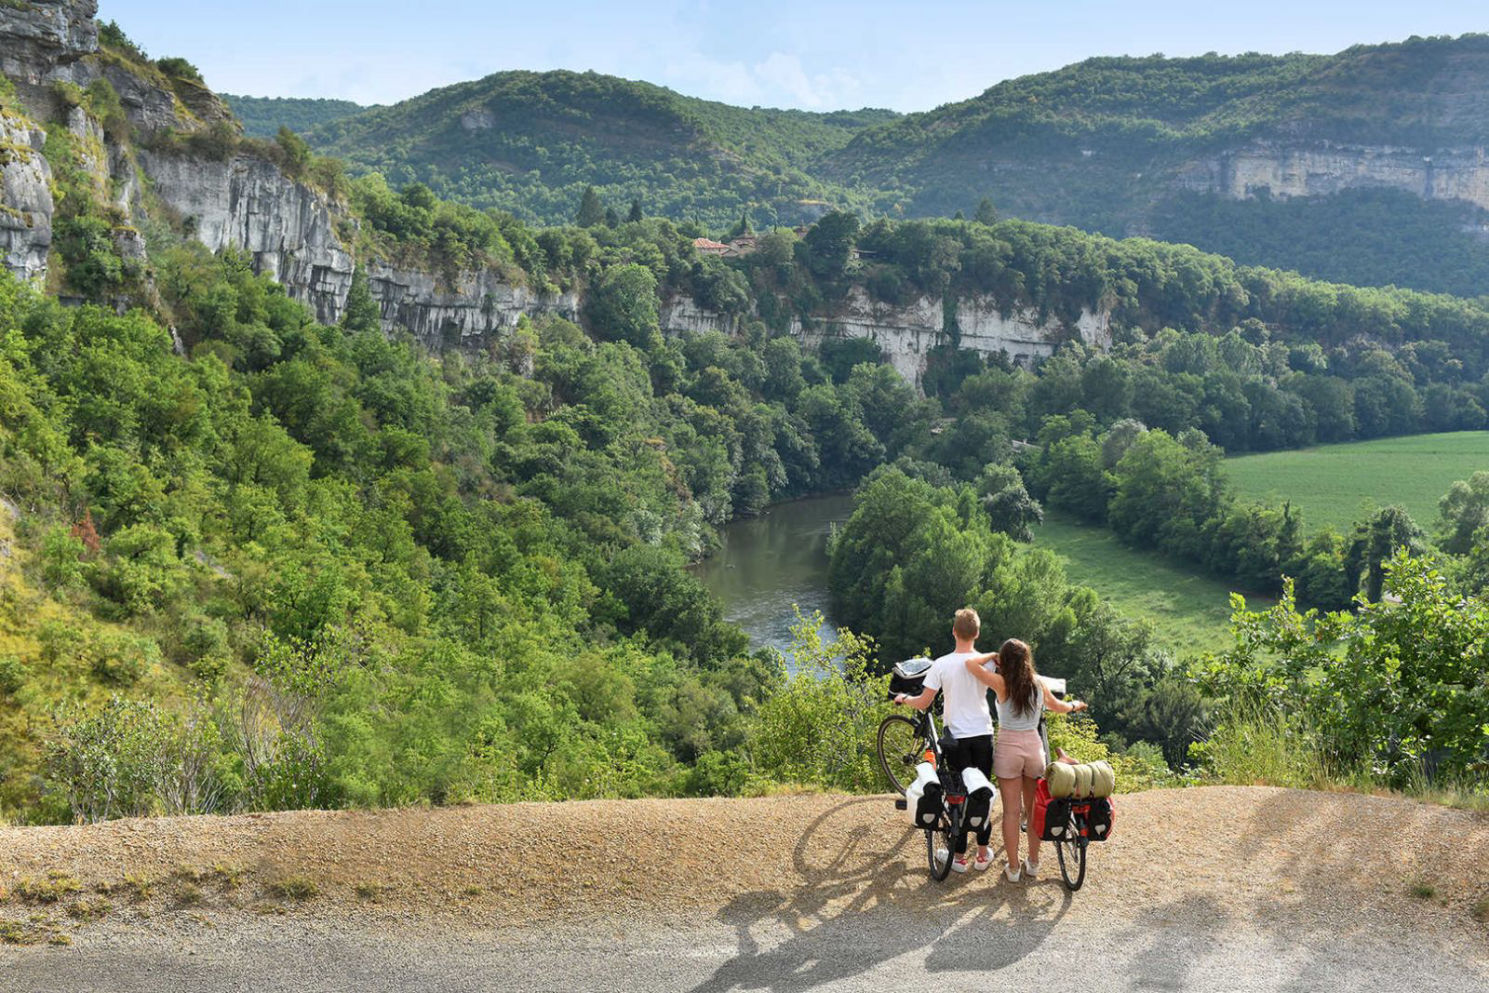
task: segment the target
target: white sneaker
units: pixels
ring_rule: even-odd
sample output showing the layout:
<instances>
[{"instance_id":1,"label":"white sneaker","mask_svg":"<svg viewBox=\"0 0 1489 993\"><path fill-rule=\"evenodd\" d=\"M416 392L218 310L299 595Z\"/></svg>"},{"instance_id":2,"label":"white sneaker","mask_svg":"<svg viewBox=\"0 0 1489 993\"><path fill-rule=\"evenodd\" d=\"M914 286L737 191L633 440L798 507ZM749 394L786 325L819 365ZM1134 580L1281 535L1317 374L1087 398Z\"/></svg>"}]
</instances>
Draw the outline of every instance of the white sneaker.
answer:
<instances>
[{"instance_id":1,"label":"white sneaker","mask_svg":"<svg viewBox=\"0 0 1489 993\"><path fill-rule=\"evenodd\" d=\"M1009 882L1014 883L1020 882L1021 876L1020 870L1016 869L1009 865L1005 864L1004 873L1005 877Z\"/></svg>"},{"instance_id":2,"label":"white sneaker","mask_svg":"<svg viewBox=\"0 0 1489 993\"><path fill-rule=\"evenodd\" d=\"M1026 859L1022 863L1022 873L1025 878L1029 880L1037 879L1039 866L1038 861L1032 862Z\"/></svg>"},{"instance_id":3,"label":"white sneaker","mask_svg":"<svg viewBox=\"0 0 1489 993\"><path fill-rule=\"evenodd\" d=\"M958 855L953 860L951 866L952 870L958 873L966 873L968 870L969 862L965 855Z\"/></svg>"}]
</instances>

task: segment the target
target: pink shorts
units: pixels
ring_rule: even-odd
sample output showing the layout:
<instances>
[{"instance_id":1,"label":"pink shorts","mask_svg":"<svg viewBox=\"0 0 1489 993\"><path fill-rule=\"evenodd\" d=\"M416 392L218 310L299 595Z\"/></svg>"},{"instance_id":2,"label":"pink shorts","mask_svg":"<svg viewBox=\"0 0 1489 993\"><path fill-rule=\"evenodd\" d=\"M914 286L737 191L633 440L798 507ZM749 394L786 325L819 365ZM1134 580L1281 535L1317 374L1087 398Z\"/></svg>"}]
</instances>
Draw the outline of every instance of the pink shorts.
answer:
<instances>
[{"instance_id":1,"label":"pink shorts","mask_svg":"<svg viewBox=\"0 0 1489 993\"><path fill-rule=\"evenodd\" d=\"M1046 758L1042 742L1037 730L1001 730L997 733L994 755L994 774L999 779L1037 778L1043 775L1046 767Z\"/></svg>"}]
</instances>

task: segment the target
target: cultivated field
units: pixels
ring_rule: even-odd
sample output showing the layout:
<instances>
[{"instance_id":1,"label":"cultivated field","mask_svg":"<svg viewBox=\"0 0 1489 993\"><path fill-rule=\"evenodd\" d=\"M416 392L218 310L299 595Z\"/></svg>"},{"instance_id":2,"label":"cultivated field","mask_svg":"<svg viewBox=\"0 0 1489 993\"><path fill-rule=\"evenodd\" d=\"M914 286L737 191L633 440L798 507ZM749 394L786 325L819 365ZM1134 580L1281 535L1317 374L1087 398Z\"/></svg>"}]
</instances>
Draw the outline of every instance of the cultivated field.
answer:
<instances>
[{"instance_id":1,"label":"cultivated field","mask_svg":"<svg viewBox=\"0 0 1489 993\"><path fill-rule=\"evenodd\" d=\"M1435 527L1438 500L1455 480L1466 479L1476 470L1489 470L1489 432L1481 431L1410 436L1232 458L1224 466L1239 496L1256 499L1288 500L1303 511L1305 528L1311 532L1329 525L1342 532L1379 505L1402 504L1418 524L1430 532Z\"/></svg>"},{"instance_id":2,"label":"cultivated field","mask_svg":"<svg viewBox=\"0 0 1489 993\"><path fill-rule=\"evenodd\" d=\"M1221 649L1229 645L1229 585L1155 554L1144 553L1129 548L1107 529L1079 524L1068 517L1047 511L1046 522L1035 530L1035 543L1065 558L1067 574L1072 581L1092 588L1126 616L1153 622L1156 642L1181 657L1203 651ZM1248 595L1248 603L1255 608L1273 603L1273 599Z\"/></svg>"}]
</instances>

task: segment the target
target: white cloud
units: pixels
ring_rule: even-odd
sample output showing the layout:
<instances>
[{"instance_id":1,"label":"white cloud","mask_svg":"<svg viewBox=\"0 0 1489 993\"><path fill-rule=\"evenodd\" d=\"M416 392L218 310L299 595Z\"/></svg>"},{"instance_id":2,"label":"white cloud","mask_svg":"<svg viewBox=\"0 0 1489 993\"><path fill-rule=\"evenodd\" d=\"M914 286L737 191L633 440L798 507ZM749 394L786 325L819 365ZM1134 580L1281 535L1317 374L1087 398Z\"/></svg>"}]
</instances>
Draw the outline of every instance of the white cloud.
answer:
<instances>
[{"instance_id":1,"label":"white cloud","mask_svg":"<svg viewBox=\"0 0 1489 993\"><path fill-rule=\"evenodd\" d=\"M861 90L859 82L853 74L840 68L827 73L809 74L797 55L773 51L764 61L753 66L753 73L768 92L777 95L770 102L811 109L838 109L852 105Z\"/></svg>"}]
</instances>

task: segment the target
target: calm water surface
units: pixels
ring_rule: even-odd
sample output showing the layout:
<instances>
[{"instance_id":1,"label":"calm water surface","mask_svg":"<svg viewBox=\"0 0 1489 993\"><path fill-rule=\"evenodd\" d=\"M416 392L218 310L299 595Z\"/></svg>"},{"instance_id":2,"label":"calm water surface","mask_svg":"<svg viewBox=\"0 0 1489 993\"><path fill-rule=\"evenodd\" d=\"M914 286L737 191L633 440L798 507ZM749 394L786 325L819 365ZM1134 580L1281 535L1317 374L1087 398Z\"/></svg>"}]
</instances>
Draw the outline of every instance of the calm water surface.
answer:
<instances>
[{"instance_id":1,"label":"calm water surface","mask_svg":"<svg viewBox=\"0 0 1489 993\"><path fill-rule=\"evenodd\" d=\"M759 517L730 523L721 530L722 548L717 554L695 567L697 576L722 602L726 618L740 625L750 637L754 647L773 647L783 652L790 646L790 630L797 606L805 616L820 610L828 621L822 632L829 637L834 629L828 606L827 573L827 542L832 526L847 520L852 511L852 495L845 494L794 501L772 506Z\"/></svg>"}]
</instances>

